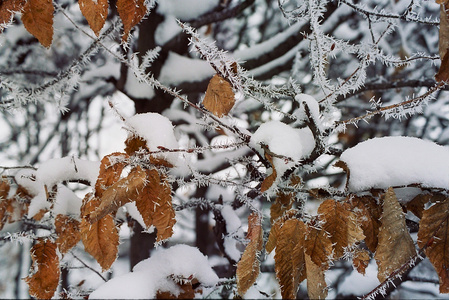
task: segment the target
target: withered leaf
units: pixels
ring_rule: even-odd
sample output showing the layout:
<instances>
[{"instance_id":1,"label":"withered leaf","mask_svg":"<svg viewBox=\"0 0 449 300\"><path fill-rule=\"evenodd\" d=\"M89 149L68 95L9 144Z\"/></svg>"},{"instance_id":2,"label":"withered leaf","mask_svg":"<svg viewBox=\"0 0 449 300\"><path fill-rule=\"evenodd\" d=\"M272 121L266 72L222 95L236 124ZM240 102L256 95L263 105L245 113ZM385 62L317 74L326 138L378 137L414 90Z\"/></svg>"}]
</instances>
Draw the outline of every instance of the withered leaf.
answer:
<instances>
[{"instance_id":1,"label":"withered leaf","mask_svg":"<svg viewBox=\"0 0 449 300\"><path fill-rule=\"evenodd\" d=\"M82 218L80 226L81 232L81 238L85 248L85 251L92 255L100 265L104 271L109 269L114 261L116 260L118 252L119 238L118 231L115 225L113 216L109 214L100 219L92 225L87 216L98 208L101 202L99 198L85 196L81 210L82 212Z\"/></svg>"},{"instance_id":2,"label":"withered leaf","mask_svg":"<svg viewBox=\"0 0 449 300\"><path fill-rule=\"evenodd\" d=\"M90 27L94 32L96 36L98 36L105 23L106 19L108 15L108 0L79 0L79 6L81 11L83 15L86 19Z\"/></svg>"},{"instance_id":3,"label":"withered leaf","mask_svg":"<svg viewBox=\"0 0 449 300\"><path fill-rule=\"evenodd\" d=\"M240 260L237 265L236 275L237 279L237 289L239 295L243 296L247 291L255 282L259 274L260 270L259 254L263 246L263 232L261 222L261 217L257 213L253 213L248 216L248 232L246 238L250 241L244 251Z\"/></svg>"},{"instance_id":4,"label":"withered leaf","mask_svg":"<svg viewBox=\"0 0 449 300\"><path fill-rule=\"evenodd\" d=\"M235 104L235 96L230 83L216 73L209 82L203 102L204 107L212 113L218 117L223 117L225 114L226 116Z\"/></svg>"},{"instance_id":5,"label":"withered leaf","mask_svg":"<svg viewBox=\"0 0 449 300\"><path fill-rule=\"evenodd\" d=\"M116 182L102 193L101 202L95 210L87 216L90 220L91 223L94 223L108 214L114 212L114 213L122 206L129 202L134 201L143 190L146 183L146 173L139 166L133 169L126 178L123 178Z\"/></svg>"},{"instance_id":6,"label":"withered leaf","mask_svg":"<svg viewBox=\"0 0 449 300\"><path fill-rule=\"evenodd\" d=\"M269 153L265 152L265 158L268 160L272 167L272 173L264 179L264 180L261 185L261 191L262 193L266 191L272 186L275 181L277 177L277 173L273 162L273 158Z\"/></svg>"},{"instance_id":7,"label":"withered leaf","mask_svg":"<svg viewBox=\"0 0 449 300\"><path fill-rule=\"evenodd\" d=\"M315 264L312 260L310 256L306 254L305 257L306 266L307 280L307 289L308 295L310 299L325 299L328 293L327 285L325 281L324 270Z\"/></svg>"},{"instance_id":8,"label":"withered leaf","mask_svg":"<svg viewBox=\"0 0 449 300\"><path fill-rule=\"evenodd\" d=\"M175 212L172 205L171 189L166 177L158 172L157 169L151 169L146 171L147 177L147 183L144 187L141 193L136 196L136 205L147 227L154 225L157 230L157 243L167 239L173 235L173 227L176 222L175 216Z\"/></svg>"},{"instance_id":9,"label":"withered leaf","mask_svg":"<svg viewBox=\"0 0 449 300\"><path fill-rule=\"evenodd\" d=\"M55 219L55 229L57 236L56 243L60 253L65 254L79 242L81 238L80 227L80 222L77 220L70 217L66 215L58 214Z\"/></svg>"},{"instance_id":10,"label":"withered leaf","mask_svg":"<svg viewBox=\"0 0 449 300\"><path fill-rule=\"evenodd\" d=\"M272 252L276 246L280 228L283 223L290 219L294 218L298 214L298 210L292 209L282 214L284 215L279 218L278 218L272 226L269 235L267 243L265 248L268 253Z\"/></svg>"},{"instance_id":11,"label":"withered leaf","mask_svg":"<svg viewBox=\"0 0 449 300\"><path fill-rule=\"evenodd\" d=\"M118 181L125 166L123 159L127 158L127 154L116 152L103 157L101 161L99 174L95 186L95 196L101 198L104 190L105 190Z\"/></svg>"},{"instance_id":12,"label":"withered leaf","mask_svg":"<svg viewBox=\"0 0 449 300\"><path fill-rule=\"evenodd\" d=\"M22 9L26 1L24 0L4 0L0 2L0 33L2 33L4 29L3 25L9 23L13 17L15 12L20 12Z\"/></svg>"},{"instance_id":13,"label":"withered leaf","mask_svg":"<svg viewBox=\"0 0 449 300\"><path fill-rule=\"evenodd\" d=\"M272 224L287 211L291 209L292 208L293 200L293 194L291 193L278 192L275 200L273 204L271 205L270 210L270 216L271 224Z\"/></svg>"},{"instance_id":14,"label":"withered leaf","mask_svg":"<svg viewBox=\"0 0 449 300\"><path fill-rule=\"evenodd\" d=\"M128 41L129 34L131 30L135 25L139 24L142 19L145 15L147 11L147 8L144 3L144 0L117 0L117 10L120 17L123 23L124 31L122 38L122 42L124 43Z\"/></svg>"},{"instance_id":15,"label":"withered leaf","mask_svg":"<svg viewBox=\"0 0 449 300\"><path fill-rule=\"evenodd\" d=\"M338 202L332 199L325 200L327 201L322 202L318 209L319 218L323 221L322 229L329 233L331 241L332 241L336 259L341 258L344 254L345 248L351 246L365 238L362 228L358 224L355 214L350 211L350 206L348 203Z\"/></svg>"},{"instance_id":16,"label":"withered leaf","mask_svg":"<svg viewBox=\"0 0 449 300\"><path fill-rule=\"evenodd\" d=\"M28 0L24 6L22 15L21 19L27 31L37 38L40 43L45 47L50 47L53 37L53 18L54 8L52 0Z\"/></svg>"},{"instance_id":17,"label":"withered leaf","mask_svg":"<svg viewBox=\"0 0 449 300\"><path fill-rule=\"evenodd\" d=\"M416 250L412 239L408 231L405 221L405 216L394 192L393 188L390 187L385 194L383 204L383 210L381 218L381 224L378 240L378 244L375 255L378 266L378 278L380 282L382 282L387 279L392 272L397 270L403 265L409 262L412 257L416 255Z\"/></svg>"},{"instance_id":18,"label":"withered leaf","mask_svg":"<svg viewBox=\"0 0 449 300\"><path fill-rule=\"evenodd\" d=\"M357 249L354 251L353 260L353 265L356 270L360 273L364 275L365 275L365 270L368 265L370 260L370 256L368 251L364 249Z\"/></svg>"},{"instance_id":19,"label":"withered leaf","mask_svg":"<svg viewBox=\"0 0 449 300\"><path fill-rule=\"evenodd\" d=\"M34 297L40 299L48 299L52 298L58 286L60 274L59 259L56 249L56 243L49 240L39 239L36 244L32 247L30 251L33 263L32 268L32 274L25 278L24 279L29 286L29 293Z\"/></svg>"},{"instance_id":20,"label":"withered leaf","mask_svg":"<svg viewBox=\"0 0 449 300\"><path fill-rule=\"evenodd\" d=\"M168 291L157 291L156 298L157 299L194 299L196 294L202 294L202 289L197 287L198 288L193 288L199 284L199 281L191 275L189 278L193 277L193 279L181 280L178 279L174 282L181 291L179 295L175 295L171 293Z\"/></svg>"},{"instance_id":21,"label":"withered leaf","mask_svg":"<svg viewBox=\"0 0 449 300\"><path fill-rule=\"evenodd\" d=\"M435 78L437 82L445 81L448 82L449 80L449 3L441 3L440 8L440 18L439 41L439 52L441 60L441 65L439 70Z\"/></svg>"},{"instance_id":22,"label":"withered leaf","mask_svg":"<svg viewBox=\"0 0 449 300\"><path fill-rule=\"evenodd\" d=\"M321 228L318 228L314 226L308 226L308 230L306 235L305 246L306 252L310 257L315 264L324 270L328 268L329 262L333 259L332 248L332 242L327 232Z\"/></svg>"},{"instance_id":23,"label":"withered leaf","mask_svg":"<svg viewBox=\"0 0 449 300\"><path fill-rule=\"evenodd\" d=\"M369 250L374 253L377 247L378 239L379 229L381 225L380 219L382 211L381 206L379 206L374 198L369 196L363 196L359 197L353 197L350 201L352 209L356 216L363 230L365 237L365 242Z\"/></svg>"},{"instance_id":24,"label":"withered leaf","mask_svg":"<svg viewBox=\"0 0 449 300\"><path fill-rule=\"evenodd\" d=\"M422 216L424 210L425 204L431 200L433 195L431 194L419 194L406 204L406 206L407 210L411 212L421 220Z\"/></svg>"},{"instance_id":25,"label":"withered leaf","mask_svg":"<svg viewBox=\"0 0 449 300\"><path fill-rule=\"evenodd\" d=\"M295 299L300 282L305 279L305 265L303 248L306 229L306 225L301 221L297 219L290 219L284 222L279 230L277 241L275 257L275 271L281 287L281 294L283 299Z\"/></svg>"},{"instance_id":26,"label":"withered leaf","mask_svg":"<svg viewBox=\"0 0 449 300\"><path fill-rule=\"evenodd\" d=\"M435 203L435 204L423 212L422 220L421 218L418 234L418 246L421 248L425 248L425 253L436 270L439 276L440 286L440 293L449 293L449 224L449 198L445 198L443 201Z\"/></svg>"}]
</instances>

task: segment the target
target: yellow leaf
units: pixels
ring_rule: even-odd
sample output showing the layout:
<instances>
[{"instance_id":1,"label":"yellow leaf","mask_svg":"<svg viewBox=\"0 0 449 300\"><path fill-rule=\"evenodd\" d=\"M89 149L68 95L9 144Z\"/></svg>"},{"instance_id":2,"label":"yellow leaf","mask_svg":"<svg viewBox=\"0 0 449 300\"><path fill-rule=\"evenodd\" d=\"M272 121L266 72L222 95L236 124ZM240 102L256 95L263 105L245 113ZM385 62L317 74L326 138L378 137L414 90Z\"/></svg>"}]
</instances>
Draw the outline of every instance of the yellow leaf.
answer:
<instances>
[{"instance_id":1,"label":"yellow leaf","mask_svg":"<svg viewBox=\"0 0 449 300\"><path fill-rule=\"evenodd\" d=\"M82 13L86 19L89 25L94 32L96 36L98 36L105 23L106 19L108 15L108 4L107 0L79 0L79 6Z\"/></svg>"},{"instance_id":2,"label":"yellow leaf","mask_svg":"<svg viewBox=\"0 0 449 300\"><path fill-rule=\"evenodd\" d=\"M146 173L139 166L132 170L127 177L116 182L102 193L101 202L95 210L87 216L90 222L94 223L105 216L110 213L114 213L122 206L129 202L134 201L143 190L146 182Z\"/></svg>"},{"instance_id":3,"label":"yellow leaf","mask_svg":"<svg viewBox=\"0 0 449 300\"><path fill-rule=\"evenodd\" d=\"M365 275L365 270L368 265L370 260L370 256L368 251L363 249L356 249L353 256L353 265L356 270L363 275Z\"/></svg>"},{"instance_id":4,"label":"yellow leaf","mask_svg":"<svg viewBox=\"0 0 449 300\"><path fill-rule=\"evenodd\" d=\"M40 43L45 47L50 47L53 37L53 17L54 9L52 0L28 0L24 6L22 15L21 19L27 31L37 38Z\"/></svg>"},{"instance_id":5,"label":"yellow leaf","mask_svg":"<svg viewBox=\"0 0 449 300\"><path fill-rule=\"evenodd\" d=\"M387 191L384 197L383 208L381 219L381 225L378 240L378 244L375 255L378 266L378 278L380 282L382 282L387 279L392 272L398 270L400 267L409 262L410 259L416 255L415 247L412 239L408 231L405 221L405 216L394 192L393 188L390 187Z\"/></svg>"},{"instance_id":6,"label":"yellow leaf","mask_svg":"<svg viewBox=\"0 0 449 300\"><path fill-rule=\"evenodd\" d=\"M122 37L122 42L127 42L128 40L129 34L132 28L139 23L145 15L147 11L147 9L144 3L144 0L117 0L117 10L122 21L124 28L124 33Z\"/></svg>"},{"instance_id":7,"label":"yellow leaf","mask_svg":"<svg viewBox=\"0 0 449 300\"><path fill-rule=\"evenodd\" d=\"M316 265L325 270L329 267L329 262L333 259L332 250L332 242L327 232L325 232L322 228L318 228L309 224L305 242L306 254L308 254Z\"/></svg>"},{"instance_id":8,"label":"yellow leaf","mask_svg":"<svg viewBox=\"0 0 449 300\"><path fill-rule=\"evenodd\" d=\"M449 198L445 198L443 201L438 202L423 212L423 215L420 224L418 234L418 246L421 248L425 248L425 253L436 270L439 276L440 284L440 293L449 293L449 213Z\"/></svg>"},{"instance_id":9,"label":"yellow leaf","mask_svg":"<svg viewBox=\"0 0 449 300\"><path fill-rule=\"evenodd\" d=\"M65 254L79 242L81 238L80 227L80 222L77 220L70 217L66 215L58 214L55 219L55 229L57 236L56 243L61 254Z\"/></svg>"},{"instance_id":10,"label":"yellow leaf","mask_svg":"<svg viewBox=\"0 0 449 300\"><path fill-rule=\"evenodd\" d=\"M374 198L369 196L364 196L362 197L353 197L350 201L352 209L356 216L365 236L365 242L369 250L374 253L377 247L378 239L379 229L381 225L380 219L382 211L380 206L379 206Z\"/></svg>"},{"instance_id":11,"label":"yellow leaf","mask_svg":"<svg viewBox=\"0 0 449 300\"><path fill-rule=\"evenodd\" d=\"M218 74L215 74L209 82L203 102L204 107L218 117L223 117L225 114L226 116L235 104L235 98L234 93L232 89L231 84Z\"/></svg>"},{"instance_id":12,"label":"yellow leaf","mask_svg":"<svg viewBox=\"0 0 449 300\"><path fill-rule=\"evenodd\" d=\"M9 23L13 17L15 12L20 12L22 9L26 1L24 0L4 0L0 2L0 34L1 32L2 34L4 28L1 25Z\"/></svg>"},{"instance_id":13,"label":"yellow leaf","mask_svg":"<svg viewBox=\"0 0 449 300\"><path fill-rule=\"evenodd\" d=\"M306 254L305 259L307 275L307 289L308 295L310 299L325 299L328 293L327 286L325 280L324 271L318 266L313 262L310 256Z\"/></svg>"},{"instance_id":14,"label":"yellow leaf","mask_svg":"<svg viewBox=\"0 0 449 300\"><path fill-rule=\"evenodd\" d=\"M338 202L329 198L327 201L322 202L318 209L319 218L323 222L322 229L329 233L331 241L332 241L336 259L341 258L344 254L344 249L351 246L365 238L362 228L358 224L355 214L350 211L350 205L347 203Z\"/></svg>"},{"instance_id":15,"label":"yellow leaf","mask_svg":"<svg viewBox=\"0 0 449 300\"><path fill-rule=\"evenodd\" d=\"M113 216L109 214L100 219L92 225L87 217L91 212L95 211L101 202L100 199L87 195L83 202L83 205L81 209L82 213L82 218L80 226L81 232L81 238L85 247L85 251L92 255L102 267L103 271L108 270L116 259L118 253L119 237L117 229L115 225Z\"/></svg>"},{"instance_id":16,"label":"yellow leaf","mask_svg":"<svg viewBox=\"0 0 449 300\"><path fill-rule=\"evenodd\" d=\"M32 247L30 252L31 254L33 264L32 266L33 274L23 279L29 286L29 292L31 296L40 299L48 299L52 298L58 286L60 274L59 261L56 249L56 243L49 241L50 240L39 239L36 244Z\"/></svg>"},{"instance_id":17,"label":"yellow leaf","mask_svg":"<svg viewBox=\"0 0 449 300\"><path fill-rule=\"evenodd\" d=\"M156 169L151 169L146 171L147 177L147 183L144 187L141 193L136 196L136 205L147 227L154 225L157 230L157 243L167 239L173 235L173 227L176 222L174 210L172 206L172 202L171 189L166 177L164 175L160 175Z\"/></svg>"},{"instance_id":18,"label":"yellow leaf","mask_svg":"<svg viewBox=\"0 0 449 300\"><path fill-rule=\"evenodd\" d=\"M260 270L259 254L263 246L263 234L260 215L253 213L248 216L248 232L246 238L250 240L244 251L240 260L237 265L236 275L237 279L237 286L238 294L243 296L247 291L255 282L259 274Z\"/></svg>"},{"instance_id":19,"label":"yellow leaf","mask_svg":"<svg viewBox=\"0 0 449 300\"><path fill-rule=\"evenodd\" d=\"M280 227L277 241L275 257L275 272L280 284L282 297L286 299L295 299L300 282L305 279L304 245L304 241L306 230L306 225L301 221L297 219L289 219Z\"/></svg>"}]
</instances>

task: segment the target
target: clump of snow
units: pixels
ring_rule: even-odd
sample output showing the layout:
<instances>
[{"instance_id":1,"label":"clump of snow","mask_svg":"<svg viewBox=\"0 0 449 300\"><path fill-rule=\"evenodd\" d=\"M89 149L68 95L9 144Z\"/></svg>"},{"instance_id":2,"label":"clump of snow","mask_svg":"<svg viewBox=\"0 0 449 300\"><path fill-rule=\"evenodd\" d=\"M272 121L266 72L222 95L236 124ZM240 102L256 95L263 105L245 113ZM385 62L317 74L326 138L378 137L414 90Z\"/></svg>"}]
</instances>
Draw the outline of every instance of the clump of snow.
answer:
<instances>
[{"instance_id":1,"label":"clump of snow","mask_svg":"<svg viewBox=\"0 0 449 300\"><path fill-rule=\"evenodd\" d=\"M177 149L179 146L174 133L173 125L169 119L157 113L144 113L142 114L137 114L127 119L127 125L132 133L142 138L146 141L148 149L151 151L159 151L158 145L170 149ZM169 152L167 153L160 153L154 154L154 156L165 159L175 166L178 158L178 153Z\"/></svg>"},{"instance_id":2,"label":"clump of snow","mask_svg":"<svg viewBox=\"0 0 449 300\"><path fill-rule=\"evenodd\" d=\"M53 209L54 215L60 214L67 215L71 216L76 219L80 217L80 209L82 204L82 200L71 190L62 184L58 184L57 193Z\"/></svg>"},{"instance_id":3,"label":"clump of snow","mask_svg":"<svg viewBox=\"0 0 449 300\"><path fill-rule=\"evenodd\" d=\"M171 15L178 19L183 20L192 20L198 17L203 14L208 12L215 8L219 4L219 0L164 0L159 2L157 12L166 15Z\"/></svg>"},{"instance_id":4,"label":"clump of snow","mask_svg":"<svg viewBox=\"0 0 449 300\"><path fill-rule=\"evenodd\" d=\"M308 157L312 152L315 147L315 140L311 131L308 127L297 129L279 121L270 121L261 125L252 136L250 143L261 155L264 155L264 151L261 146L261 144L267 145L269 150L279 156L292 159L292 161L277 157L273 157L273 163L279 178L281 177L284 172L298 163L303 159Z\"/></svg>"},{"instance_id":5,"label":"clump of snow","mask_svg":"<svg viewBox=\"0 0 449 300\"><path fill-rule=\"evenodd\" d=\"M320 129L322 129L322 124L320 120L320 111L319 104L314 97L311 96L307 94L299 94L295 96L295 100L299 103L300 103L300 108L294 113L298 120L298 121L302 121L307 120L307 116L305 111L304 104L309 108L311 116L313 119L315 123L319 128Z\"/></svg>"},{"instance_id":6,"label":"clump of snow","mask_svg":"<svg viewBox=\"0 0 449 300\"><path fill-rule=\"evenodd\" d=\"M208 286L214 286L218 281L218 277L210 266L207 259L197 248L180 244L167 249L160 248L155 251L150 258L142 261L136 265L130 273L114 278L101 286L92 293L89 298L96 299L146 299L155 298L157 291L166 291L171 293L176 296L180 295L181 290L170 277L195 278L203 285Z\"/></svg>"},{"instance_id":7,"label":"clump of snow","mask_svg":"<svg viewBox=\"0 0 449 300\"><path fill-rule=\"evenodd\" d=\"M412 137L407 137L400 136L396 137L387 137L370 139L355 146L343 152L340 158L347 166L350 170L349 179L347 186L349 190L354 192L366 190L372 188L379 188L384 189L393 186L404 186L414 184L419 184L424 187L428 187L449 189L449 148L438 145L432 142Z\"/></svg>"}]
</instances>

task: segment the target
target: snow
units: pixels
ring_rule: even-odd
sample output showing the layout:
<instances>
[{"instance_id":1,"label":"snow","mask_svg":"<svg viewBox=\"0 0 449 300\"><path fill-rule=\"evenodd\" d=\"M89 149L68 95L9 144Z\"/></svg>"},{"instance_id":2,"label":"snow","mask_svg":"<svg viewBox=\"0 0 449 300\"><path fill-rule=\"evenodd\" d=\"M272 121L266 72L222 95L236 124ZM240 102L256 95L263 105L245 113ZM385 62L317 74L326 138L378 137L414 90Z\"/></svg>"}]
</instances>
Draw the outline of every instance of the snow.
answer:
<instances>
[{"instance_id":1,"label":"snow","mask_svg":"<svg viewBox=\"0 0 449 300\"><path fill-rule=\"evenodd\" d=\"M140 82L131 68L128 69L128 70L126 82L124 89L127 94L134 98L139 99L149 99L153 98L155 94L154 90L151 86L144 82ZM135 56L132 59L134 60L133 63L138 66L138 58L139 57Z\"/></svg>"},{"instance_id":2,"label":"snow","mask_svg":"<svg viewBox=\"0 0 449 300\"><path fill-rule=\"evenodd\" d=\"M419 184L424 187L428 187L449 189L449 148L438 145L432 142L412 137L399 136L393 137L374 138L361 143L343 152L340 158L346 164L350 171L349 179L347 186L350 191L356 192L366 190L372 188L379 188L383 189L393 186L404 186L414 184Z\"/></svg>"},{"instance_id":3,"label":"snow","mask_svg":"<svg viewBox=\"0 0 449 300\"><path fill-rule=\"evenodd\" d=\"M353 270L350 275L345 277L343 281L340 285L338 289L339 293L343 295L363 295L369 292L379 285L380 283L377 277L377 266L375 260L371 260L366 269L365 270L365 275L360 274L357 270Z\"/></svg>"},{"instance_id":4,"label":"snow","mask_svg":"<svg viewBox=\"0 0 449 300\"><path fill-rule=\"evenodd\" d=\"M205 80L212 77L214 73L213 69L208 62L200 59L196 59L185 57L173 52L169 52L167 59L161 70L160 74L159 79L163 84L168 85L175 85L186 82L196 82Z\"/></svg>"},{"instance_id":5,"label":"snow","mask_svg":"<svg viewBox=\"0 0 449 300\"><path fill-rule=\"evenodd\" d=\"M241 255L241 251L237 249L237 240L233 237L236 236L240 237L243 235L243 231L241 229L241 222L239 218L236 213L230 205L224 205L221 211L222 216L225 221L226 225L226 230L228 235L224 237L224 248L226 252L233 260L238 261Z\"/></svg>"},{"instance_id":6,"label":"snow","mask_svg":"<svg viewBox=\"0 0 449 300\"><path fill-rule=\"evenodd\" d=\"M183 20L192 20L212 10L219 4L219 0L163 0L159 1L157 10L160 14L173 16L178 19Z\"/></svg>"},{"instance_id":7,"label":"snow","mask_svg":"<svg viewBox=\"0 0 449 300\"><path fill-rule=\"evenodd\" d=\"M318 129L322 129L320 118L320 111L319 104L314 97L311 96L307 94L299 94L295 96L295 100L299 103L300 103L300 108L294 113L298 120L299 121L303 121L307 120L307 116L305 111L304 104L305 103L309 109L311 115L316 125L320 128Z\"/></svg>"},{"instance_id":8,"label":"snow","mask_svg":"<svg viewBox=\"0 0 449 300\"><path fill-rule=\"evenodd\" d=\"M287 161L283 158L273 157L273 163L278 175L277 178L280 178L284 172L295 165L300 162L300 160L309 156L312 152L315 146L315 141L312 133L309 127L297 129L279 121L270 121L261 125L256 131L251 138L250 144L262 155L264 155L264 151L260 145L262 143L268 146L269 150L277 155L285 156L294 160L292 161Z\"/></svg>"},{"instance_id":9,"label":"snow","mask_svg":"<svg viewBox=\"0 0 449 300\"><path fill-rule=\"evenodd\" d=\"M150 151L160 151L158 145L169 149L177 149L179 146L174 133L173 125L169 119L157 113L144 113L142 114L137 114L127 119L126 123L129 128L128 129L136 135L142 138L147 142L147 146ZM158 153L153 156L165 159L175 166L178 158L178 153Z\"/></svg>"},{"instance_id":10,"label":"snow","mask_svg":"<svg viewBox=\"0 0 449 300\"><path fill-rule=\"evenodd\" d=\"M134 268L132 272L114 278L102 285L91 294L89 298L94 299L144 299L155 298L157 291L168 291L176 296L179 295L180 290L174 282L169 276L179 277L187 279L192 276L198 280L201 284L208 286L214 286L218 281L218 277L211 268L205 256L195 247L180 244L167 249L160 248L153 252L151 257L138 263Z\"/></svg>"},{"instance_id":11,"label":"snow","mask_svg":"<svg viewBox=\"0 0 449 300\"><path fill-rule=\"evenodd\" d=\"M170 15L167 15L162 23L156 29L154 37L157 45L162 46L169 41L175 36L181 32L182 30L177 21L175 17Z\"/></svg>"}]
</instances>

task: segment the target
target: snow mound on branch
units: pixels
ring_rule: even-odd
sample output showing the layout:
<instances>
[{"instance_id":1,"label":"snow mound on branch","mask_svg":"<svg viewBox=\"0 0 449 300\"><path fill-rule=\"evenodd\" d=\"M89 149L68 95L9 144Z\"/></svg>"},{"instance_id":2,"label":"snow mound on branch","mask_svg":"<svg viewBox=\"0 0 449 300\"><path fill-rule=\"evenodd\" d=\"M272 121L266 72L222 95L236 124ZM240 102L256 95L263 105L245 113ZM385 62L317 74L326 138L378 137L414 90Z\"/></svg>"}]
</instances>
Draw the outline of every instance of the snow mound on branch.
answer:
<instances>
[{"instance_id":1,"label":"snow mound on branch","mask_svg":"<svg viewBox=\"0 0 449 300\"><path fill-rule=\"evenodd\" d=\"M178 19L183 20L192 20L213 9L219 4L219 0L164 0L159 2L157 10L161 14L174 16Z\"/></svg>"},{"instance_id":2,"label":"snow mound on branch","mask_svg":"<svg viewBox=\"0 0 449 300\"><path fill-rule=\"evenodd\" d=\"M207 259L197 248L180 244L167 249L160 248L153 253L151 257L138 263L131 272L113 279L102 285L91 294L89 298L94 299L148 299L155 298L158 291L168 291L177 297L181 291L180 289L169 276L188 278L196 278L202 285L213 286L218 282L218 277L214 272L210 266Z\"/></svg>"},{"instance_id":3,"label":"snow mound on branch","mask_svg":"<svg viewBox=\"0 0 449 300\"><path fill-rule=\"evenodd\" d=\"M299 121L303 121L308 119L304 106L304 102L306 104L310 112L311 116L314 120L315 124L320 128L318 129L322 129L320 118L320 111L319 104L315 98L307 94L299 94L295 96L295 100L300 103L300 108L294 113L296 117L297 117Z\"/></svg>"},{"instance_id":4,"label":"snow mound on branch","mask_svg":"<svg viewBox=\"0 0 449 300\"><path fill-rule=\"evenodd\" d=\"M303 159L308 157L312 152L315 147L315 141L312 132L308 127L299 129L294 128L286 124L279 121L271 121L263 124L258 128L251 138L250 144L263 156L264 152L260 144L264 144L268 146L268 149L276 155L292 159L293 161L288 160L278 157L273 157L273 163L279 178L281 177L284 172L298 163Z\"/></svg>"},{"instance_id":5,"label":"snow mound on branch","mask_svg":"<svg viewBox=\"0 0 449 300\"><path fill-rule=\"evenodd\" d=\"M144 113L142 114L137 114L127 119L128 129L134 134L142 138L146 141L148 149L151 151L159 151L158 145L170 149L177 149L179 146L178 142L174 134L174 128L171 122L168 118L157 113ZM163 158L175 166L178 158L178 153L172 153L161 153L155 154L156 157Z\"/></svg>"},{"instance_id":6,"label":"snow mound on branch","mask_svg":"<svg viewBox=\"0 0 449 300\"><path fill-rule=\"evenodd\" d=\"M435 143L412 137L397 136L399 137L387 137L370 139L355 146L343 152L340 158L341 161L345 163L349 171L348 181L347 186L350 191L356 192L366 190L372 188L379 188L384 189L393 186L404 186L414 184L419 184L424 187L428 187L449 189L449 148L435 144Z\"/></svg>"}]
</instances>

